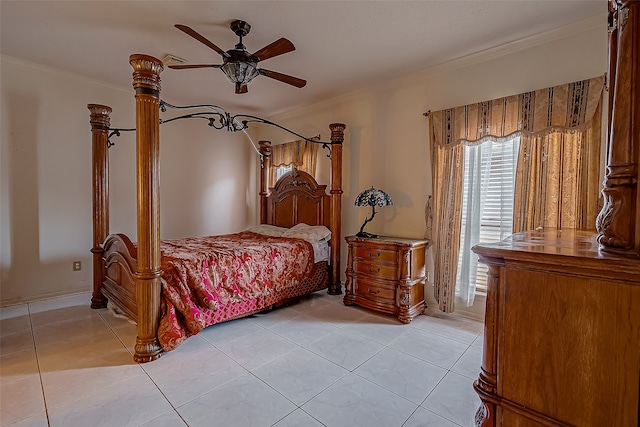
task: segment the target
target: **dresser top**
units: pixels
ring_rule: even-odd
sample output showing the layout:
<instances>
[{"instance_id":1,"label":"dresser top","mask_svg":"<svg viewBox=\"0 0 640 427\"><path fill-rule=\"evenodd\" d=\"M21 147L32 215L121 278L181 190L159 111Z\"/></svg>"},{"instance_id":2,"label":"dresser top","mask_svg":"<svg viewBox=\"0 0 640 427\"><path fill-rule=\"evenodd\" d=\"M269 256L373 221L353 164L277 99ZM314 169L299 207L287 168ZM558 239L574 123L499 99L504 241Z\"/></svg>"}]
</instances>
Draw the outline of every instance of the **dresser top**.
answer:
<instances>
[{"instance_id":1,"label":"dresser top","mask_svg":"<svg viewBox=\"0 0 640 427\"><path fill-rule=\"evenodd\" d=\"M500 261L508 263L513 262L544 264L551 266L561 265L614 271L619 270L622 274L640 275L640 258L603 252L599 250L599 245L596 240L597 235L593 232L569 229L541 229L543 230L528 231L514 234L498 243L477 245L472 248L474 252L487 261L493 259L495 263Z\"/></svg>"}]
</instances>

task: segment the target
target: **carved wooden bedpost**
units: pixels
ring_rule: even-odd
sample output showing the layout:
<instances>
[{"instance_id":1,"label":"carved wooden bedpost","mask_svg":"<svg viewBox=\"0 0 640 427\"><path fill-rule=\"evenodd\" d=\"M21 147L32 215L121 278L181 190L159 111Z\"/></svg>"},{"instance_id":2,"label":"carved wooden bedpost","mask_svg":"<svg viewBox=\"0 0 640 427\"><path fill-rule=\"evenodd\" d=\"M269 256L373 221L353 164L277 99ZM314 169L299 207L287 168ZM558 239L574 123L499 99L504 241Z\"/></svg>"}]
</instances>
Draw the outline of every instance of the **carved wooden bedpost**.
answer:
<instances>
[{"instance_id":1,"label":"carved wooden bedpost","mask_svg":"<svg viewBox=\"0 0 640 427\"><path fill-rule=\"evenodd\" d=\"M102 245L109 233L109 168L108 145L108 135L110 124L110 114L113 110L107 106L95 104L88 104L87 107L90 111L90 121L92 133L92 184L93 196L92 200L93 208L93 246L91 250L93 254L93 290L91 302L91 308L97 309L106 307L107 301L100 291L105 275L105 265L103 259L104 250Z\"/></svg>"},{"instance_id":2,"label":"carved wooden bedpost","mask_svg":"<svg viewBox=\"0 0 640 427\"><path fill-rule=\"evenodd\" d=\"M605 252L640 256L640 192L637 184L640 179L640 48L640 0L609 0L609 62L610 108L607 147L607 164L603 190L604 205L596 221L600 249Z\"/></svg>"},{"instance_id":3,"label":"carved wooden bedpost","mask_svg":"<svg viewBox=\"0 0 640 427\"><path fill-rule=\"evenodd\" d=\"M159 170L159 136L160 74L163 70L163 62L151 56L135 54L130 56L130 63L133 68L133 86L136 92L136 149L137 219L138 250L136 280L136 295L138 311L138 334L136 338L134 361L141 363L155 360L163 354L157 338L161 292L160 213L159 186L160 181Z\"/></svg>"},{"instance_id":4,"label":"carved wooden bedpost","mask_svg":"<svg viewBox=\"0 0 640 427\"><path fill-rule=\"evenodd\" d=\"M344 140L344 129L347 127L341 123L334 123L329 125L331 132L331 191L330 189L332 210L333 214L331 218L331 246L333 249L331 253L331 266L332 264L331 277L328 293L332 295L337 295L341 294L340 258L341 238L341 204L343 191L342 188L342 144Z\"/></svg>"},{"instance_id":5,"label":"carved wooden bedpost","mask_svg":"<svg viewBox=\"0 0 640 427\"><path fill-rule=\"evenodd\" d=\"M259 141L260 152L262 156L261 162L260 179L260 224L267 224L267 205L268 187L271 165L271 141Z\"/></svg>"}]
</instances>

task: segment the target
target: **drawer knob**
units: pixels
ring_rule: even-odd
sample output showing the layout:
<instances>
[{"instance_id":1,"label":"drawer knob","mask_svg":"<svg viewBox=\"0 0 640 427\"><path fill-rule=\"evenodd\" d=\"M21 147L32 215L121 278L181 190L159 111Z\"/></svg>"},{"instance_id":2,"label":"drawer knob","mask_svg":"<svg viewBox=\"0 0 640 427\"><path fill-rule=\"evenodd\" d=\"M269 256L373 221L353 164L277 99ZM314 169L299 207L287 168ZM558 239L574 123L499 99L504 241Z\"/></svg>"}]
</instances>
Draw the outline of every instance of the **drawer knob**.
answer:
<instances>
[{"instance_id":1,"label":"drawer knob","mask_svg":"<svg viewBox=\"0 0 640 427\"><path fill-rule=\"evenodd\" d=\"M368 292L371 294L376 295L380 293L380 289L377 289L375 292L370 289L372 288L368 288Z\"/></svg>"},{"instance_id":2,"label":"drawer knob","mask_svg":"<svg viewBox=\"0 0 640 427\"><path fill-rule=\"evenodd\" d=\"M369 250L368 254L370 258L379 258L381 254L379 253L381 252L377 252L377 254L373 253L370 251Z\"/></svg>"},{"instance_id":3,"label":"drawer knob","mask_svg":"<svg viewBox=\"0 0 640 427\"><path fill-rule=\"evenodd\" d=\"M377 270L373 269L369 266L368 268L369 272L373 273L377 273L380 272L380 267L377 268Z\"/></svg>"}]
</instances>

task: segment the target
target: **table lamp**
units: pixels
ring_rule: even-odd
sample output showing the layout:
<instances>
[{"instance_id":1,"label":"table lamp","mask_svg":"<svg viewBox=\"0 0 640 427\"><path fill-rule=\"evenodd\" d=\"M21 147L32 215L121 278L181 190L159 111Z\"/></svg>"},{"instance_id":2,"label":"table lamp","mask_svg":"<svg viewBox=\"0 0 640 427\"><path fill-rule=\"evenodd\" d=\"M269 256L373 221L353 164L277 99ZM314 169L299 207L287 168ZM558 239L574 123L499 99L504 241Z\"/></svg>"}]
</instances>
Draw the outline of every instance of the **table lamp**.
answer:
<instances>
[{"instance_id":1,"label":"table lamp","mask_svg":"<svg viewBox=\"0 0 640 427\"><path fill-rule=\"evenodd\" d=\"M357 197L355 201L356 206L371 206L371 215L366 218L359 231L356 235L358 237L376 238L379 236L363 231L366 224L372 220L376 213L375 207L377 206L381 207L394 205L389 195L385 192L372 186L372 187L361 192Z\"/></svg>"}]
</instances>

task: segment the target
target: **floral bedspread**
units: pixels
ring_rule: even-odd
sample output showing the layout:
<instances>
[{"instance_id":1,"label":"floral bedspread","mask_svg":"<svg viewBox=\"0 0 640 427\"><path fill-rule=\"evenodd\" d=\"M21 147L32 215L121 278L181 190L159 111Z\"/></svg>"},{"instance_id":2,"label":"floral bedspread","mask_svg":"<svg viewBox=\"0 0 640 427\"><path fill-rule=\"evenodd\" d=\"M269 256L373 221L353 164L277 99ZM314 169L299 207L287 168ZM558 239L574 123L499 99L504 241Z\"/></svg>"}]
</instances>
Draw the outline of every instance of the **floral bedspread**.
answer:
<instances>
[{"instance_id":1,"label":"floral bedspread","mask_svg":"<svg viewBox=\"0 0 640 427\"><path fill-rule=\"evenodd\" d=\"M188 337L196 334L206 326L217 308L230 303L246 301L263 297L297 283L310 275L313 270L314 255L311 244L303 240L268 236L246 231L238 233L216 236L161 241L162 266L163 272L162 280L161 316L158 334L160 343L165 351L172 350Z\"/></svg>"}]
</instances>

